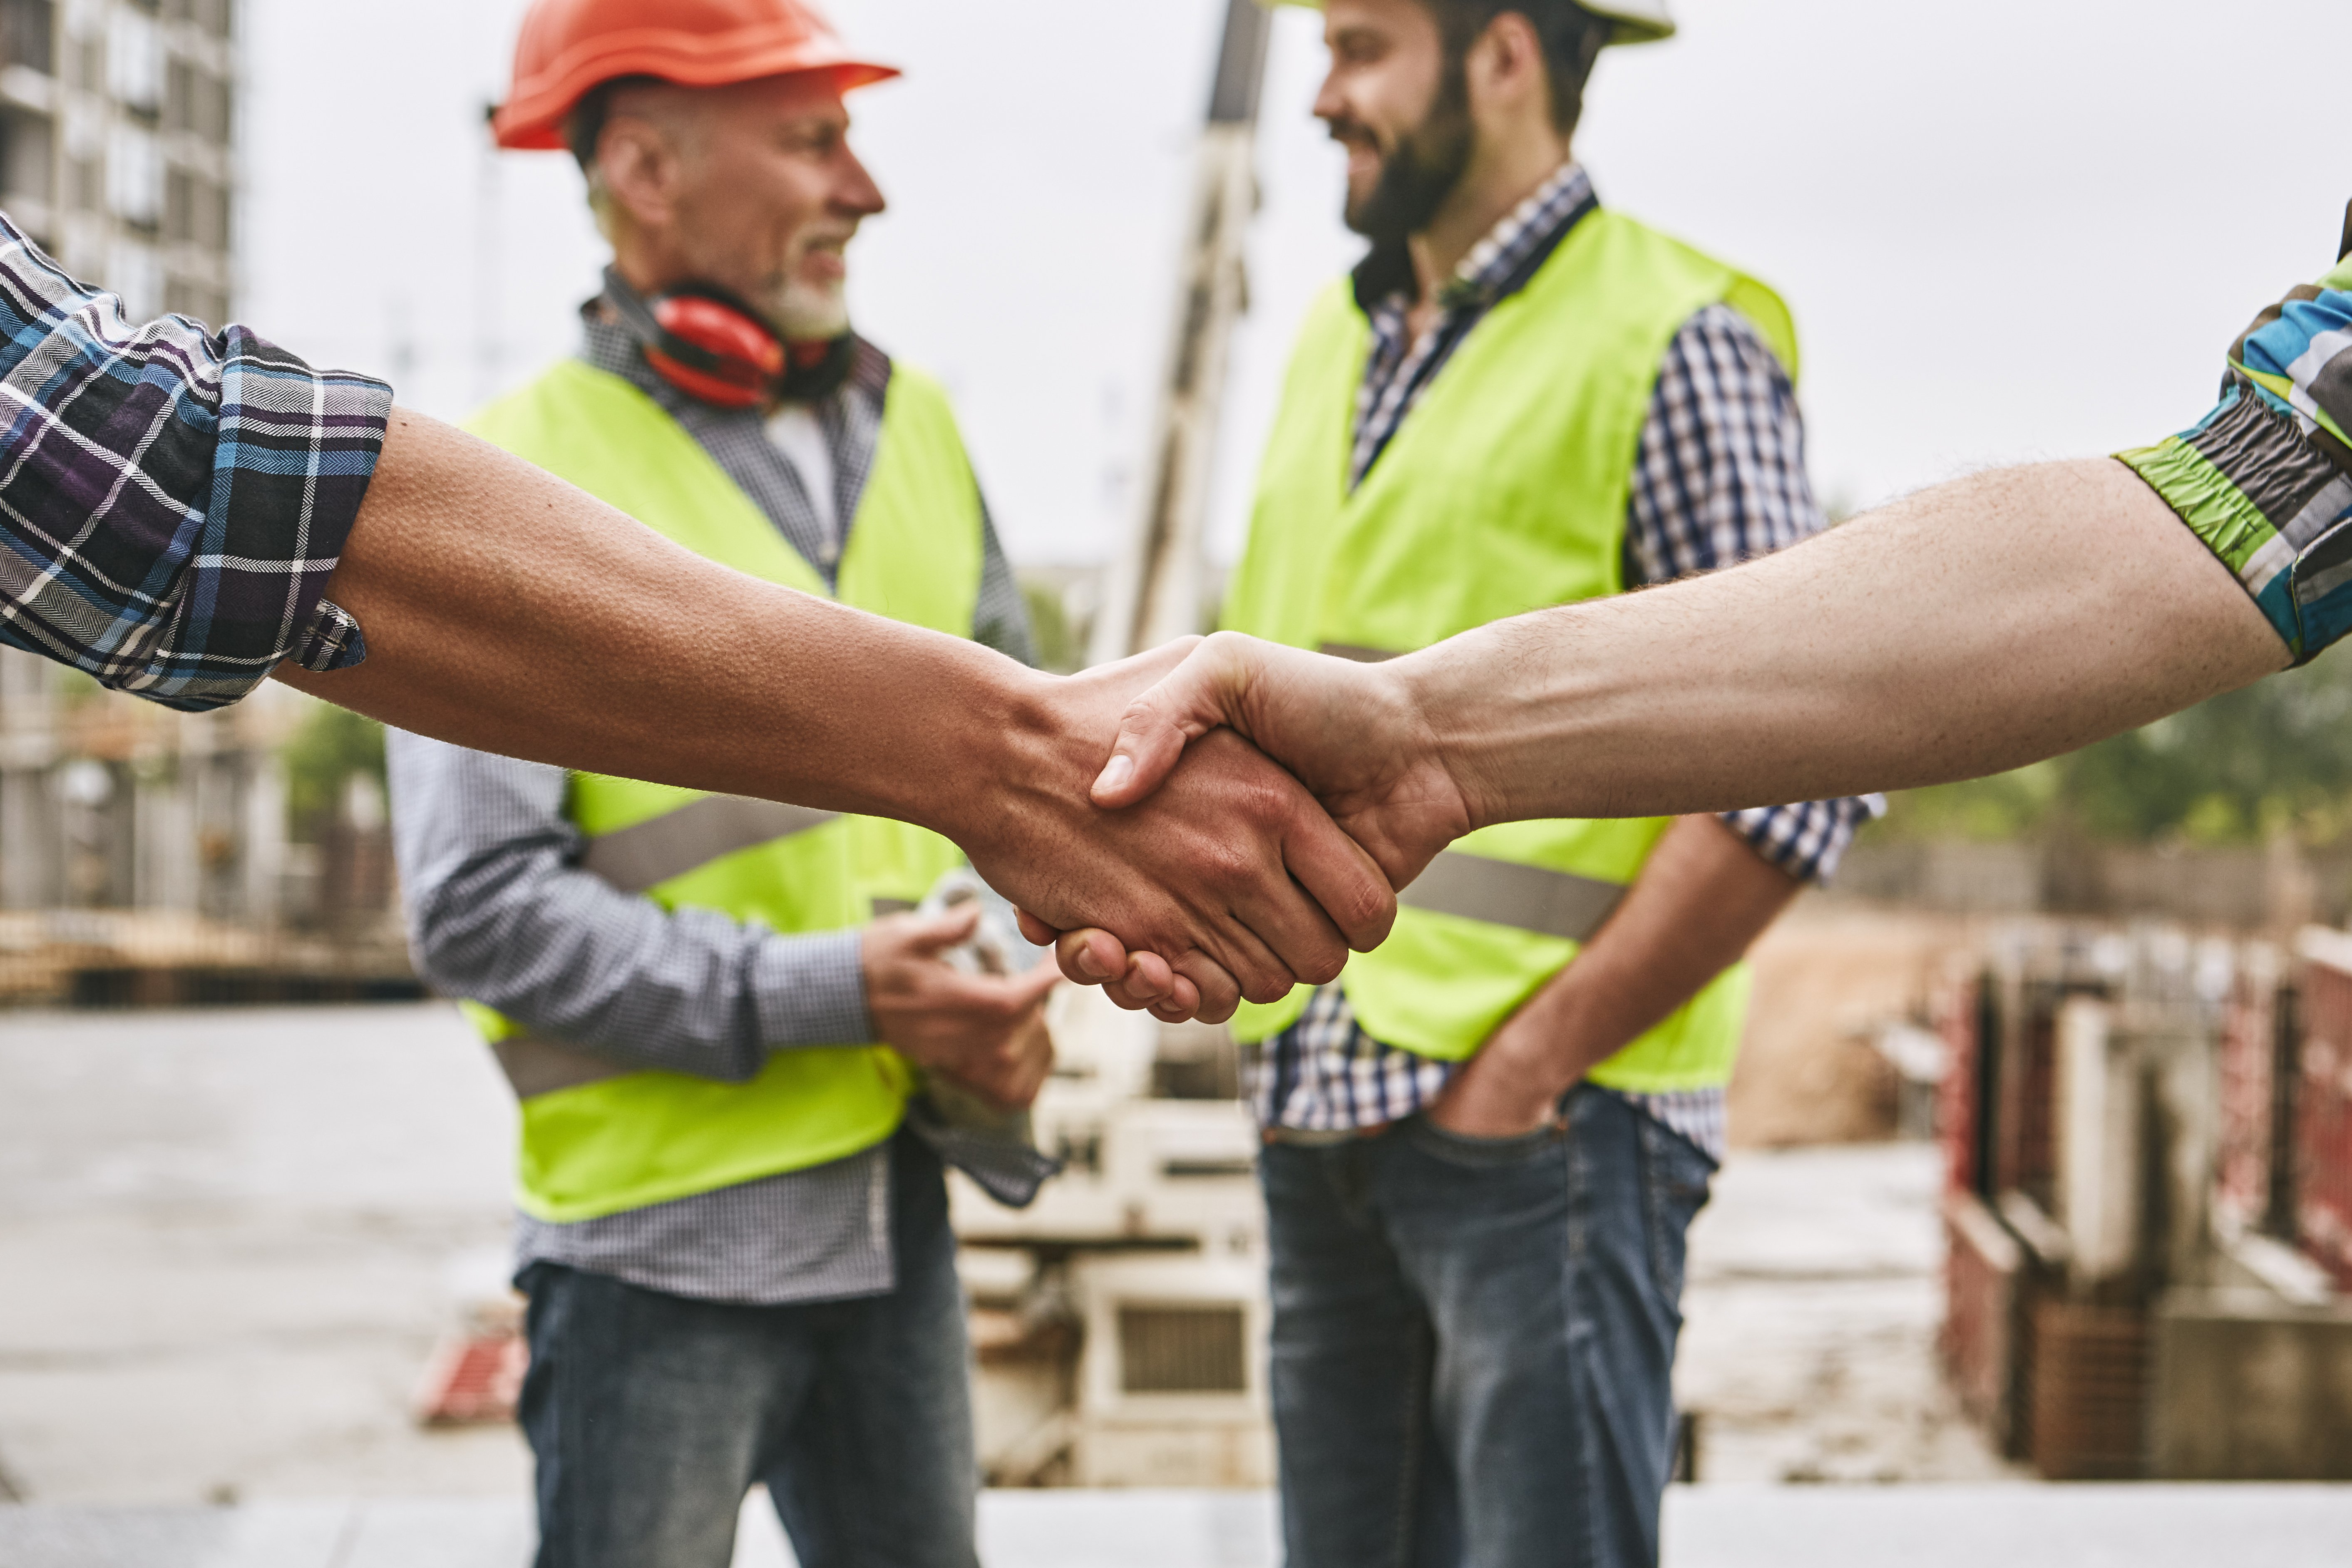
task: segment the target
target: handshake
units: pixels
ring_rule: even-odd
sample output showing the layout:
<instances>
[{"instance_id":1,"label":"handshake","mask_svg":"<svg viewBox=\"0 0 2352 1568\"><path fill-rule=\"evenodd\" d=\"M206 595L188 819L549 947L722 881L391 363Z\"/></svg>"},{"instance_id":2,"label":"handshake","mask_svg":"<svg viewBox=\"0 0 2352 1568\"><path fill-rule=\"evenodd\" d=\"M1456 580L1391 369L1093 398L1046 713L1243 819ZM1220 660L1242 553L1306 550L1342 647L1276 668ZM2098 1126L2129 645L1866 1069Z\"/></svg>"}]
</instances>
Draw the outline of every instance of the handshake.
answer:
<instances>
[{"instance_id":1,"label":"handshake","mask_svg":"<svg viewBox=\"0 0 2352 1568\"><path fill-rule=\"evenodd\" d=\"M1167 1020L1226 1020L1241 1000L1276 1002L1297 983L1322 984L1338 977L1350 950L1368 951L1389 935L1397 895L1447 842L1481 824L1473 793L1448 768L1413 679L1427 660L1369 664L1292 650L1228 632L1184 641L1061 681L1039 679L1030 696L1040 731L1010 738L996 778L999 810L988 821L953 828L981 873L1021 906L1023 929L1034 943L1055 943L1063 973Z\"/></svg>"}]
</instances>

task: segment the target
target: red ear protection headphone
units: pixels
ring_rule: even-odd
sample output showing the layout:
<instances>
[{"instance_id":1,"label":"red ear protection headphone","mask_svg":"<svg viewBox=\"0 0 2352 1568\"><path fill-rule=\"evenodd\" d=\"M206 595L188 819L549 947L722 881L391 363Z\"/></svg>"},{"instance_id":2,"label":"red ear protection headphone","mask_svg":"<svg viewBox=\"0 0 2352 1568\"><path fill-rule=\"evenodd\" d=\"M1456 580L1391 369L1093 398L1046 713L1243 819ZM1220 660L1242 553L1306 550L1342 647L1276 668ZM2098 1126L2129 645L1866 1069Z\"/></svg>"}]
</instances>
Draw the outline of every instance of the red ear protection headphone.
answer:
<instances>
[{"instance_id":1,"label":"red ear protection headphone","mask_svg":"<svg viewBox=\"0 0 2352 1568\"><path fill-rule=\"evenodd\" d=\"M855 353L852 336L788 344L735 297L710 286L687 285L645 300L609 266L604 273L605 297L641 343L648 364L669 383L689 396L725 409L754 408L773 396L800 402L824 397L845 381Z\"/></svg>"}]
</instances>

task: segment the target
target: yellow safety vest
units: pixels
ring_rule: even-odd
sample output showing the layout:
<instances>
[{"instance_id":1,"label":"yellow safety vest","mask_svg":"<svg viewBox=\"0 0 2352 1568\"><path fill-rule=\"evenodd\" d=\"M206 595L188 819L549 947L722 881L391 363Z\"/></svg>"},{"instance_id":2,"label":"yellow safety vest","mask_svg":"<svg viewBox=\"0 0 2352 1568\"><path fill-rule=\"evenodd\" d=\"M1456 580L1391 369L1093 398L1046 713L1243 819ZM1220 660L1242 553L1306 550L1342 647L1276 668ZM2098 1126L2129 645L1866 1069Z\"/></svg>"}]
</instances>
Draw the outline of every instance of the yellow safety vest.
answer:
<instances>
[{"instance_id":1,"label":"yellow safety vest","mask_svg":"<svg viewBox=\"0 0 2352 1568\"><path fill-rule=\"evenodd\" d=\"M1676 333L1699 308L1727 301L1750 319L1792 373L1798 361L1789 312L1769 288L1631 220L1601 210L1581 219L1523 289L1496 304L1450 357L1358 489L1347 489L1355 405L1370 348L1370 326L1343 279L1317 302L1301 333L1262 470L1250 537L1229 593L1223 624L1265 639L1360 659L1385 659L1528 610L1618 593L1634 460L1662 359ZM1460 840L1402 893L1393 935L1375 952L1352 957L1340 981L1363 1029L1383 1042L1438 1059L1463 1060L1576 953L1638 874L1670 819L1502 823ZM1589 1074L1607 1086L1653 1092L1727 1083L1744 1019L1748 983L1744 965L1718 977L1678 1012ZM1244 1040L1265 1039L1297 1019L1310 992L1302 986L1282 1003L1245 1009L1235 1027Z\"/></svg>"},{"instance_id":2,"label":"yellow safety vest","mask_svg":"<svg viewBox=\"0 0 2352 1568\"><path fill-rule=\"evenodd\" d=\"M913 1075L893 1051L867 1041L776 1051L751 1082L738 1085L666 1071L639 1071L532 1033L485 1009L471 1008L521 1099L519 1204L541 1219L574 1222L840 1158L887 1139L900 1122ZM948 840L906 824L577 772L570 778L565 810L586 839L583 867L667 908L703 907L786 934L838 930L916 901L963 857ZM771 581L822 596L824 581L692 436L645 393L615 375L568 360L469 422L472 432L551 471L709 559ZM844 603L955 635L971 635L982 570L982 515L977 487L943 392L932 380L894 366L874 464L844 545L835 595Z\"/></svg>"}]
</instances>

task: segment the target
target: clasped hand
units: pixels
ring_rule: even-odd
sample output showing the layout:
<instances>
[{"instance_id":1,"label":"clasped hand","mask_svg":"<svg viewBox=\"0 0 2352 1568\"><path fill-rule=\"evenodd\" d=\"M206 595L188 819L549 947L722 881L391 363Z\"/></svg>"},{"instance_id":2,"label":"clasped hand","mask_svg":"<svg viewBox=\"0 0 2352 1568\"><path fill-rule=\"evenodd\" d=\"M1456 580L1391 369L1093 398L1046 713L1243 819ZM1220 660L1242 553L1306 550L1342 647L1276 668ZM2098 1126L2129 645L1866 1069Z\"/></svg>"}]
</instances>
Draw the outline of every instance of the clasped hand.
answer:
<instances>
[{"instance_id":1,"label":"clasped hand","mask_svg":"<svg viewBox=\"0 0 2352 1568\"><path fill-rule=\"evenodd\" d=\"M1376 946L1394 920L1395 896L1445 844L1477 824L1394 665L1364 665L1218 632L1073 677L1050 696L1072 738L1092 734L1087 815L1042 809L995 844L971 844L976 866L1021 906L1023 929L1033 942L1055 944L1061 971L1077 982L1100 985L1118 1004L1170 1020L1229 1019L1239 1000L1276 1001L1296 984L1335 979L1349 952ZM1101 747L1115 715L1116 735L1107 763Z\"/></svg>"}]
</instances>

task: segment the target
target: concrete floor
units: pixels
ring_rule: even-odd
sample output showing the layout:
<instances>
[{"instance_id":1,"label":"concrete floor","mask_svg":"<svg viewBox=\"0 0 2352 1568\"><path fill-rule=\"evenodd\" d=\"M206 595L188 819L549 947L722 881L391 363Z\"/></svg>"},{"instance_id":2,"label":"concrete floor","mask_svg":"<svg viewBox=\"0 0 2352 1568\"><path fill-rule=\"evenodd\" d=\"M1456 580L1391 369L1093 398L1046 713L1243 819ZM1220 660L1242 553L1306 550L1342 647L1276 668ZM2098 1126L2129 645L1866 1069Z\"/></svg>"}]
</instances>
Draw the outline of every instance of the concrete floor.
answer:
<instances>
[{"instance_id":1,"label":"concrete floor","mask_svg":"<svg viewBox=\"0 0 2352 1568\"><path fill-rule=\"evenodd\" d=\"M2240 1563L2269 1568L2341 1568L2352 1532L2352 1489L2305 1487L1703 1487L1674 1489L1667 1499L1664 1568L2203 1568ZM14 1568L512 1568L528 1559L532 1530L520 1500L463 1500L278 1502L224 1509L113 1510L62 1507L0 1507L0 1560ZM1273 1499L1263 1493L1028 1491L984 1493L979 1509L982 1555L995 1568L1271 1568L1279 1561ZM740 1534L735 1568L787 1568L793 1558L756 1496Z\"/></svg>"},{"instance_id":2,"label":"concrete floor","mask_svg":"<svg viewBox=\"0 0 2352 1568\"><path fill-rule=\"evenodd\" d=\"M407 1416L409 1395L434 1343L503 1272L510 1105L486 1054L446 1006L0 1018L0 1564L116 1564L516 1563L528 1552L528 1458L511 1428L423 1432ZM2352 1494L2326 1490L2045 1489L2019 1484L1956 1416L1931 1362L1939 1297L1934 1151L1882 1145L1736 1155L1693 1235L1679 1394L1701 1416L1701 1480L1670 1502L1668 1562L1678 1568L1729 1563L1990 1563L2345 1562ZM997 1568L1103 1563L1185 1568L1273 1562L1271 1500L1256 1494L1001 1493L983 1500L982 1525ZM754 1497L739 1562L788 1563L773 1518ZM1780 1481L1973 1482L1960 1486L1748 1487Z\"/></svg>"},{"instance_id":3,"label":"concrete floor","mask_svg":"<svg viewBox=\"0 0 2352 1568\"><path fill-rule=\"evenodd\" d=\"M448 1007L433 1006L0 1017L0 1468L30 1501L184 1504L244 1497L523 1495L529 1459L512 1429L420 1432L407 1417L408 1396L436 1341L504 1264L511 1103L487 1055Z\"/></svg>"}]
</instances>

